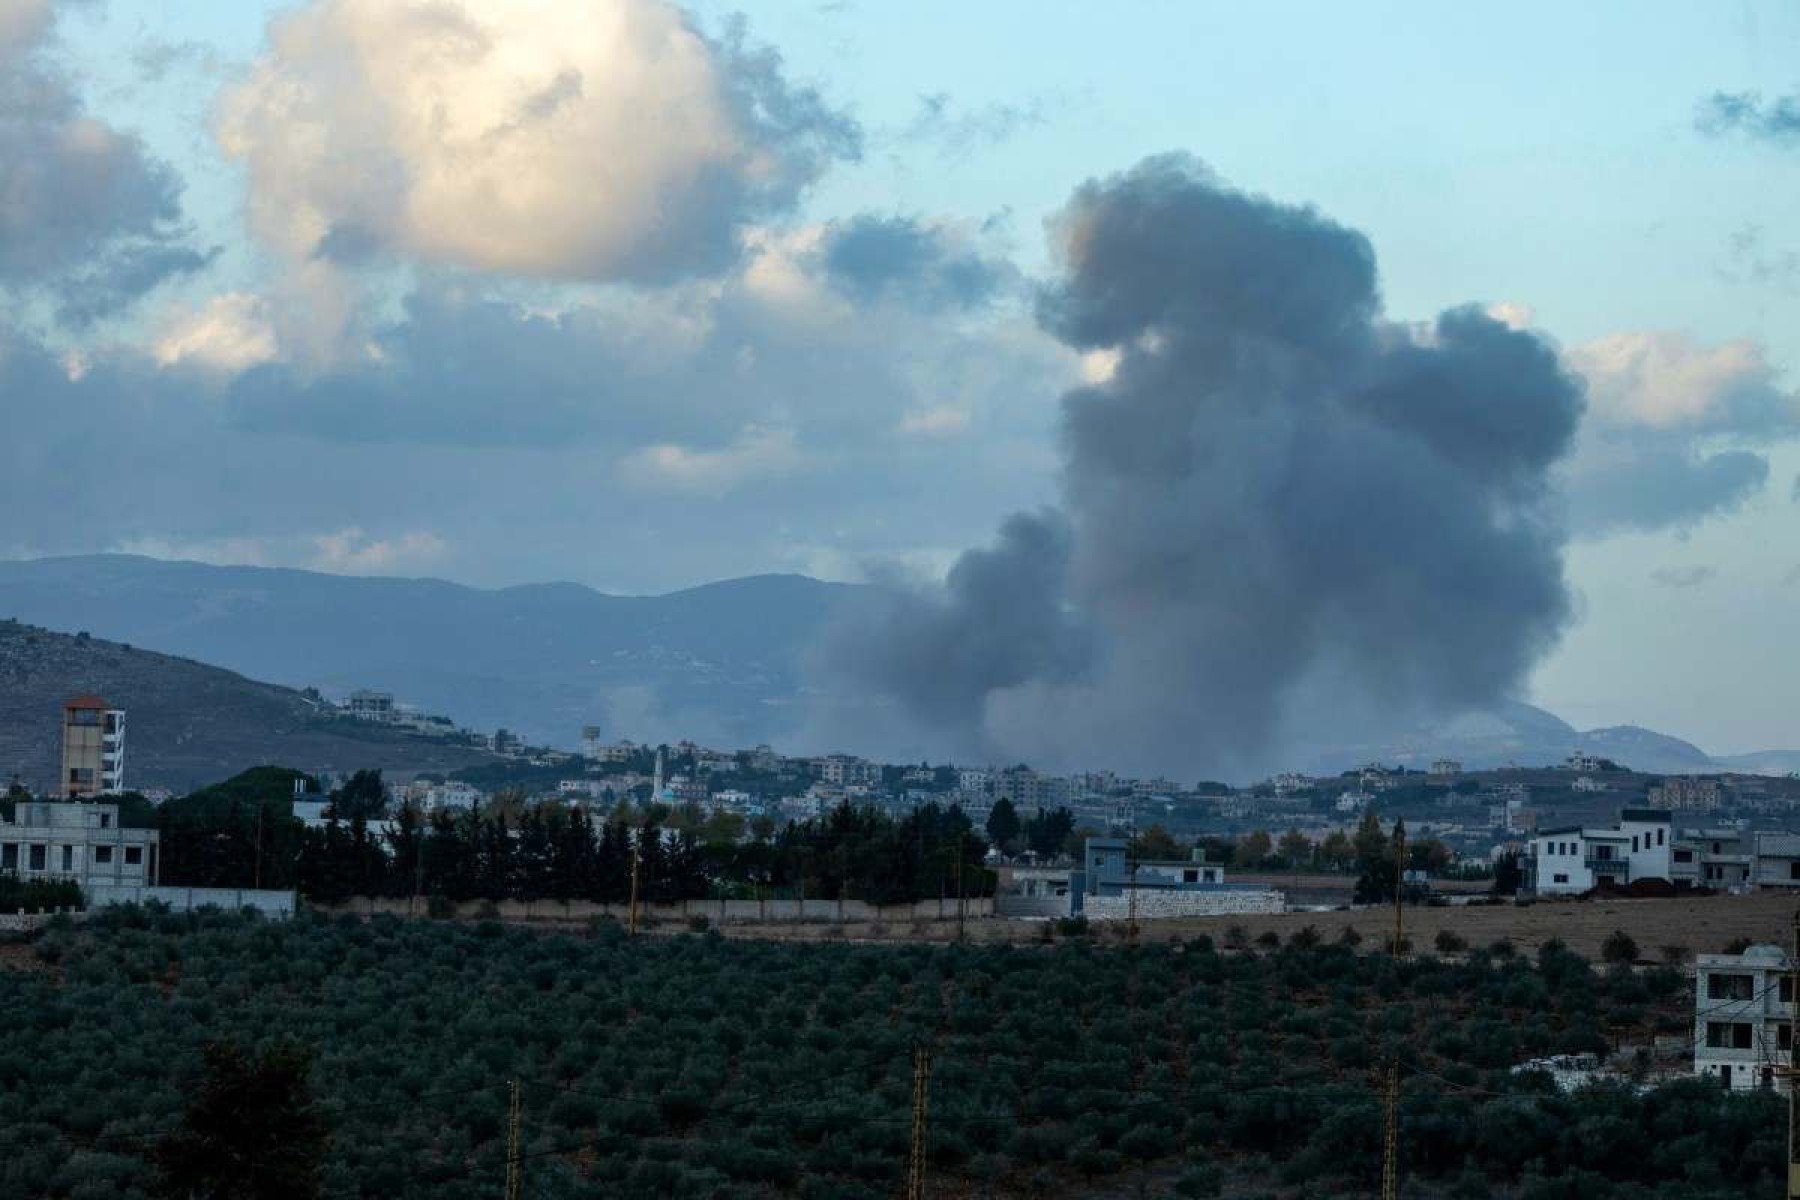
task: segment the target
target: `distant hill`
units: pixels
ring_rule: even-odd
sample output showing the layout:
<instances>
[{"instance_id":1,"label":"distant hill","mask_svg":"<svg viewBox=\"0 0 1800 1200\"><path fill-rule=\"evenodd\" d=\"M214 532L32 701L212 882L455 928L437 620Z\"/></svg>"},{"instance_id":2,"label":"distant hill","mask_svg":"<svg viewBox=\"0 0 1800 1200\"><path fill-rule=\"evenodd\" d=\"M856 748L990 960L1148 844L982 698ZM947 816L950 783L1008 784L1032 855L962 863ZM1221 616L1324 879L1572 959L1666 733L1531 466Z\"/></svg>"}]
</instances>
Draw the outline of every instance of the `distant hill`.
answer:
<instances>
[{"instance_id":1,"label":"distant hill","mask_svg":"<svg viewBox=\"0 0 1800 1200\"><path fill-rule=\"evenodd\" d=\"M861 590L793 575L750 576L654 597L612 596L573 584L545 584L486 590L430 579L357 578L292 570L213 566L117 554L0 563L0 616L152 646L297 688L313 685L333 694L370 686L484 731L504 726L538 743L574 747L583 724L600 724L608 738L665 739L688 737L735 746L782 740L802 723L800 659L827 620Z\"/></svg>"},{"instance_id":2,"label":"distant hill","mask_svg":"<svg viewBox=\"0 0 1800 1200\"><path fill-rule=\"evenodd\" d=\"M613 596L565 582L486 590L430 579L357 578L281 569L213 566L118 555L0 562L0 616L130 641L294 687L315 686L334 694L368 686L486 731L503 725L535 742L574 748L582 724L599 724L607 738L661 741L685 737L733 748L766 741L796 751L796 734L807 721L803 660L828 621L864 600L868 589L785 574L734 579L660 596ZM1783 773L1800 763L1800 755L1772 753L1717 762L1688 741L1632 726L1580 731L1539 707L1513 703L1353 744L1316 745L1294 752L1292 768L1328 773L1373 761L1422 767L1443 756L1473 768L1554 764L1578 750L1609 757L1644 772L1675 773L1730 769Z\"/></svg>"},{"instance_id":3,"label":"distant hill","mask_svg":"<svg viewBox=\"0 0 1800 1200\"><path fill-rule=\"evenodd\" d=\"M161 786L181 790L223 779L252 766L277 763L313 771L377 767L393 772L453 769L493 760L491 755L321 714L313 704L294 690L254 681L228 671L110 641L55 632L0 619L0 785L17 773L36 791L53 790L60 767L61 704L72 695L95 692L126 712L126 784L133 787Z\"/></svg>"}]
</instances>

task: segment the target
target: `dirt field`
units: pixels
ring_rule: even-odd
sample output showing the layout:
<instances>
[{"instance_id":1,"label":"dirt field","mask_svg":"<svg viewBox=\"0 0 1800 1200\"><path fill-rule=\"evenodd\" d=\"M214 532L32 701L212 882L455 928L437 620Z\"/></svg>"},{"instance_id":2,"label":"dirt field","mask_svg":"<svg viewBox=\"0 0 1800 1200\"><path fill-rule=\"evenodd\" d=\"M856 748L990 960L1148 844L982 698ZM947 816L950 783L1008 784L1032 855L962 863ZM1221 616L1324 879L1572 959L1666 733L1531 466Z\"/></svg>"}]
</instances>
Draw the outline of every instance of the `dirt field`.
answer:
<instances>
[{"instance_id":1,"label":"dirt field","mask_svg":"<svg viewBox=\"0 0 1800 1200\"><path fill-rule=\"evenodd\" d=\"M1410 908L1406 910L1407 936L1416 952L1430 952L1437 932L1449 928L1475 947L1507 938L1527 952L1555 937L1582 955L1598 959L1603 939L1620 928L1637 941L1644 959L1661 959L1664 946L1679 946L1688 954L1717 952L1737 937L1791 946L1796 899L1779 893L1653 900L1614 900L1541 902L1528 906ZM1240 925L1251 939L1271 929L1284 938L1310 924L1330 941L1349 925L1364 937L1363 948L1376 949L1391 927L1391 908L1140 922L1141 940L1187 940L1206 933L1222 943L1228 929ZM719 931L727 936L780 940L947 941L956 937L955 921L888 926L859 924L729 925ZM969 940L1030 942L1043 938L1047 923L1038 921L971 919L966 926ZM1124 922L1094 923L1094 936L1110 941L1125 937Z\"/></svg>"}]
</instances>

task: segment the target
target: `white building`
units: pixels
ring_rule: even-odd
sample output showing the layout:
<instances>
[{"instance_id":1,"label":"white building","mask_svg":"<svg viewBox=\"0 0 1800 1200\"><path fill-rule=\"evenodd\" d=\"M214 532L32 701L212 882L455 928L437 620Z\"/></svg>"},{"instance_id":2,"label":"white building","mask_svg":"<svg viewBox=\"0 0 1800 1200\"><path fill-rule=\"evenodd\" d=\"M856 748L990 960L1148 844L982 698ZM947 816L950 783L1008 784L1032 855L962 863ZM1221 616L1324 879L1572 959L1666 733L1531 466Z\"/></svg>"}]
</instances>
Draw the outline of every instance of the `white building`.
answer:
<instances>
[{"instance_id":1,"label":"white building","mask_svg":"<svg viewBox=\"0 0 1800 1200\"><path fill-rule=\"evenodd\" d=\"M1671 867L1673 842L1670 814L1664 810L1626 809L1615 826L1600 828L1573 826L1537 831L1529 841L1526 865L1529 888L1539 895L1579 895L1601 886L1624 887L1639 880L1654 879L1673 882Z\"/></svg>"},{"instance_id":2,"label":"white building","mask_svg":"<svg viewBox=\"0 0 1800 1200\"><path fill-rule=\"evenodd\" d=\"M1790 958L1777 946L1756 944L1740 955L1713 954L1696 956L1695 981L1694 1071L1698 1075L1712 1077L1729 1089L1778 1088L1785 1092L1788 1088L1779 1071L1790 1062L1794 1008Z\"/></svg>"},{"instance_id":3,"label":"white building","mask_svg":"<svg viewBox=\"0 0 1800 1200\"><path fill-rule=\"evenodd\" d=\"M120 828L116 804L19 801L12 822L0 821L0 873L15 874L22 879L72 880L86 889L90 884L154 884L157 878L159 833L151 829Z\"/></svg>"},{"instance_id":4,"label":"white building","mask_svg":"<svg viewBox=\"0 0 1800 1200\"><path fill-rule=\"evenodd\" d=\"M582 726L581 733L582 756L590 760L601 760L605 749L601 739L602 731L599 726L590 724Z\"/></svg>"},{"instance_id":5,"label":"white building","mask_svg":"<svg viewBox=\"0 0 1800 1200\"><path fill-rule=\"evenodd\" d=\"M1608 790L1607 785L1589 775L1581 775L1570 784L1571 790L1578 792L1591 794L1604 792Z\"/></svg>"},{"instance_id":6,"label":"white building","mask_svg":"<svg viewBox=\"0 0 1800 1200\"><path fill-rule=\"evenodd\" d=\"M380 723L392 723L398 715L392 693L365 689L359 689L352 692L345 706L349 714L357 719Z\"/></svg>"},{"instance_id":7,"label":"white building","mask_svg":"<svg viewBox=\"0 0 1800 1200\"><path fill-rule=\"evenodd\" d=\"M1463 765L1462 761L1445 758L1440 758L1430 763L1429 775L1441 777L1462 775L1463 771Z\"/></svg>"}]
</instances>

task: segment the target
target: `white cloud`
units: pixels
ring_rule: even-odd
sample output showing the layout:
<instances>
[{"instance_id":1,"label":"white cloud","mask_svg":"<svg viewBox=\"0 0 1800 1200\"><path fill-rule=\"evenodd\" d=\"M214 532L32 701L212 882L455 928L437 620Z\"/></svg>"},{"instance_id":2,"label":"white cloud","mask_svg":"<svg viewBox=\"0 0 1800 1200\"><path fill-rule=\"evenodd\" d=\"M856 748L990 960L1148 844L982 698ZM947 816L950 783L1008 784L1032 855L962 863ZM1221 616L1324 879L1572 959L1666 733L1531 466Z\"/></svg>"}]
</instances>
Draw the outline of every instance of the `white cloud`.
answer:
<instances>
[{"instance_id":1,"label":"white cloud","mask_svg":"<svg viewBox=\"0 0 1800 1200\"><path fill-rule=\"evenodd\" d=\"M1708 345L1680 332L1636 331L1610 335L1566 350L1565 360L1587 383L1589 408L1566 472L1577 531L1590 536L1631 529L1686 528L1708 517L1737 510L1766 485L1770 463L1759 447L1800 436L1800 398L1785 388L1760 344L1744 339Z\"/></svg>"},{"instance_id":2,"label":"white cloud","mask_svg":"<svg viewBox=\"0 0 1800 1200\"><path fill-rule=\"evenodd\" d=\"M857 153L857 129L809 92L786 85L775 56L746 49L735 31L723 39L706 38L677 6L655 0L316 0L274 21L268 51L221 103L217 134L225 152L248 167L252 223L296 261L352 262L371 255L391 255L547 279L661 280L718 270L735 260L741 228L759 215L786 210L833 158Z\"/></svg>"},{"instance_id":3,"label":"white cloud","mask_svg":"<svg viewBox=\"0 0 1800 1200\"><path fill-rule=\"evenodd\" d=\"M1486 306L1485 313L1491 318L1515 330L1530 330L1535 324L1536 313L1532 306L1520 302L1510 301L1502 301Z\"/></svg>"},{"instance_id":4,"label":"white cloud","mask_svg":"<svg viewBox=\"0 0 1800 1200\"><path fill-rule=\"evenodd\" d=\"M232 375L262 363L273 361L280 355L278 341L263 299L250 293L234 292L211 297L201 309L177 312L167 321L151 349L158 364L165 367L186 363Z\"/></svg>"},{"instance_id":5,"label":"white cloud","mask_svg":"<svg viewBox=\"0 0 1800 1200\"><path fill-rule=\"evenodd\" d=\"M349 527L335 532L317 535L311 539L314 551L309 565L314 569L343 574L385 574L417 569L443 558L449 548L444 539L429 531L409 531L391 538L371 538L359 527Z\"/></svg>"},{"instance_id":6,"label":"white cloud","mask_svg":"<svg viewBox=\"0 0 1800 1200\"><path fill-rule=\"evenodd\" d=\"M1779 388L1777 373L1758 344L1746 338L1705 346L1686 334L1675 332L1627 332L1604 337L1568 350L1567 358L1589 383L1590 420L1617 426L1638 425L1661 430L1685 430L1756 435L1800 432L1800 398Z\"/></svg>"},{"instance_id":7,"label":"white cloud","mask_svg":"<svg viewBox=\"0 0 1800 1200\"><path fill-rule=\"evenodd\" d=\"M965 410L950 406L938 406L909 412L903 417L898 428L899 432L910 435L937 438L950 437L964 432L969 426L971 415Z\"/></svg>"},{"instance_id":8,"label":"white cloud","mask_svg":"<svg viewBox=\"0 0 1800 1200\"><path fill-rule=\"evenodd\" d=\"M716 449L694 449L669 442L645 447L624 458L621 467L627 481L639 487L718 496L753 480L786 474L802 463L803 457L790 430L746 428L732 444Z\"/></svg>"}]
</instances>

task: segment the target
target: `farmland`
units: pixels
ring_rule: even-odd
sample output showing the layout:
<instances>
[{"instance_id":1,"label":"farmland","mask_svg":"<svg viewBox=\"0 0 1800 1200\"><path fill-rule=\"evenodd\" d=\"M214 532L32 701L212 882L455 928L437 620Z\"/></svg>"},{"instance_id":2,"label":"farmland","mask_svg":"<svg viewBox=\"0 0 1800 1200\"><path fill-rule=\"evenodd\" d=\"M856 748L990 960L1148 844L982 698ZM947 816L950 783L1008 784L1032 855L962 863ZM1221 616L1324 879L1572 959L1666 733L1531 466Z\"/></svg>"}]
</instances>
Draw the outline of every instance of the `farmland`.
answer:
<instances>
[{"instance_id":1,"label":"farmland","mask_svg":"<svg viewBox=\"0 0 1800 1200\"><path fill-rule=\"evenodd\" d=\"M931 1050L931 1191L943 1195L1215 1194L1251 1178L1269 1195L1322 1179L1339 1195L1369 1190L1379 1173L1379 1072L1391 1053L1404 1063L1403 1142L1407 1176L1429 1193L1616 1196L1735 1197L1771 1183L1782 1159L1783 1109L1768 1096L1728 1097L1693 1081L1638 1094L1622 1088L1570 1098L1507 1068L1525 1058L1686 1029L1685 978L1665 969L1600 971L1555 945L1534 958L1483 949L1458 962L1390 960L1303 938L1272 952L1224 954L1202 941L1147 945L790 945L696 934L628 940L612 925L552 934L482 923L304 918L280 925L226 915L174 916L125 912L49 929L0 959L0 999L11 1024L0 1054L0 1194L97 1199L148 1195L154 1147L179 1124L209 1039L259 1046L290 1039L312 1050L312 1091L336 1134L324 1172L325 1196L469 1198L498 1195L505 1171L508 1086L521 1081L527 1196L883 1197L897 1192L906 1160L914 1046ZM1611 1148L1603 1178L1587 1163L1596 1138Z\"/></svg>"}]
</instances>

